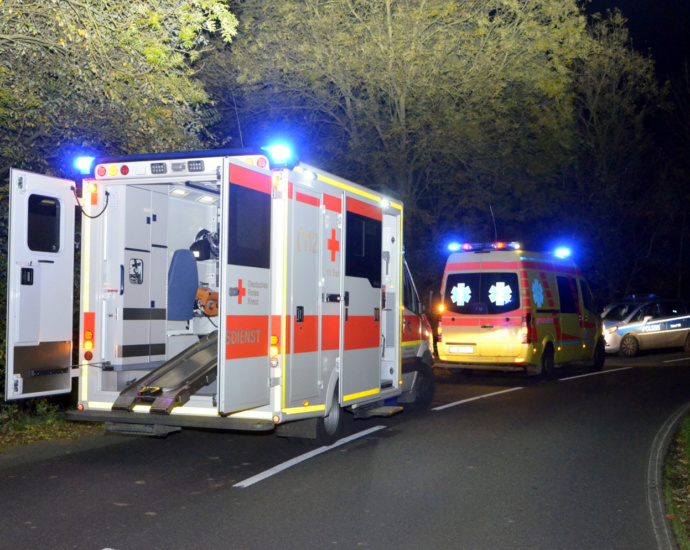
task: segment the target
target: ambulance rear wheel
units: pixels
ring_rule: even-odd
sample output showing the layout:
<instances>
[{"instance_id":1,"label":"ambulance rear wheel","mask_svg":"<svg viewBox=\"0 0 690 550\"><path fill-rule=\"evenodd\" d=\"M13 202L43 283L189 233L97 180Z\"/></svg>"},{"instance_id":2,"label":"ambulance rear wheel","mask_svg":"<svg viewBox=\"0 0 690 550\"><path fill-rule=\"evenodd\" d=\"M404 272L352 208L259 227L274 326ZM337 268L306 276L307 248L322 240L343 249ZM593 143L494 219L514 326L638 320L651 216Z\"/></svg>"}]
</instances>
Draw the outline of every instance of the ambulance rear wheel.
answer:
<instances>
[{"instance_id":1,"label":"ambulance rear wheel","mask_svg":"<svg viewBox=\"0 0 690 550\"><path fill-rule=\"evenodd\" d=\"M620 346L619 355L626 357L633 357L637 354L639 350L639 346L638 342L636 338L630 334L627 334L622 340Z\"/></svg>"},{"instance_id":2,"label":"ambulance rear wheel","mask_svg":"<svg viewBox=\"0 0 690 550\"><path fill-rule=\"evenodd\" d=\"M431 406L435 391L435 380L433 370L432 368L425 365L422 365L417 374L415 400L411 407L416 410L426 410Z\"/></svg>"},{"instance_id":3,"label":"ambulance rear wheel","mask_svg":"<svg viewBox=\"0 0 690 550\"><path fill-rule=\"evenodd\" d=\"M594 354L593 361L593 371L601 371L604 366L606 353L605 350L605 346L604 341L600 339L597 343Z\"/></svg>"},{"instance_id":4,"label":"ambulance rear wheel","mask_svg":"<svg viewBox=\"0 0 690 550\"><path fill-rule=\"evenodd\" d=\"M541 367L541 375L543 379L547 380L551 380L554 375L554 353L553 349L549 345L544 351L542 356Z\"/></svg>"},{"instance_id":5,"label":"ambulance rear wheel","mask_svg":"<svg viewBox=\"0 0 690 550\"><path fill-rule=\"evenodd\" d=\"M317 419L316 434L316 443L327 446L336 442L339 438L342 427L343 415L343 411L339 404L339 395L338 388L336 385L332 401L331 406L327 415Z\"/></svg>"}]
</instances>

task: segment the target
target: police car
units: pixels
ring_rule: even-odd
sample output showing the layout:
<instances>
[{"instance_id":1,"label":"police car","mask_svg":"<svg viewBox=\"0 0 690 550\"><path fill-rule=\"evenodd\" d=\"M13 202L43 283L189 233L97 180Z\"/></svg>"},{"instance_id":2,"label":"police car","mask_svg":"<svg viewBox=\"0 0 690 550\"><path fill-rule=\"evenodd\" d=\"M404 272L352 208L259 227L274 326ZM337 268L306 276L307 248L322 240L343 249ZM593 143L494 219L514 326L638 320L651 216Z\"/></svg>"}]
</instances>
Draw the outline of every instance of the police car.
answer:
<instances>
[{"instance_id":1,"label":"police car","mask_svg":"<svg viewBox=\"0 0 690 550\"><path fill-rule=\"evenodd\" d=\"M622 356L633 357L641 350L677 347L684 347L685 351L690 352L690 303L678 300L653 299L642 301L632 299L607 305L602 314L607 353L617 353Z\"/></svg>"}]
</instances>

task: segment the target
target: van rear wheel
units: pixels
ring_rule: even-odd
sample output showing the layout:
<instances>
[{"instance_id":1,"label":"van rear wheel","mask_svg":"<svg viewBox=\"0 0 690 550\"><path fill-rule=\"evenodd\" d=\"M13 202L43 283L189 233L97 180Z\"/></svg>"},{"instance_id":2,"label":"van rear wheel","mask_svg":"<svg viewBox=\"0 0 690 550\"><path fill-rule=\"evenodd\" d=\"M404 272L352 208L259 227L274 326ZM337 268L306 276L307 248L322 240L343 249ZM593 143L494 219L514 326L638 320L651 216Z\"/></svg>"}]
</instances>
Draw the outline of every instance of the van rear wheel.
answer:
<instances>
[{"instance_id":1,"label":"van rear wheel","mask_svg":"<svg viewBox=\"0 0 690 550\"><path fill-rule=\"evenodd\" d=\"M541 367L541 375L543 379L548 380L553 379L554 373L554 353L553 348L547 347L544 351L542 356Z\"/></svg>"},{"instance_id":2,"label":"van rear wheel","mask_svg":"<svg viewBox=\"0 0 690 550\"><path fill-rule=\"evenodd\" d=\"M597 343L595 349L593 359L593 365L592 367L594 371L601 371L604 366L606 353L605 350L605 344L601 338Z\"/></svg>"},{"instance_id":3,"label":"van rear wheel","mask_svg":"<svg viewBox=\"0 0 690 550\"><path fill-rule=\"evenodd\" d=\"M339 394L337 384L336 386L328 415L317 419L316 432L316 442L321 445L328 446L333 444L338 440L342 428L343 412L339 403Z\"/></svg>"},{"instance_id":4,"label":"van rear wheel","mask_svg":"<svg viewBox=\"0 0 690 550\"><path fill-rule=\"evenodd\" d=\"M435 389L435 380L433 370L431 367L422 364L417 372L416 389L416 393L415 400L411 408L418 410L426 410L432 405Z\"/></svg>"}]
</instances>

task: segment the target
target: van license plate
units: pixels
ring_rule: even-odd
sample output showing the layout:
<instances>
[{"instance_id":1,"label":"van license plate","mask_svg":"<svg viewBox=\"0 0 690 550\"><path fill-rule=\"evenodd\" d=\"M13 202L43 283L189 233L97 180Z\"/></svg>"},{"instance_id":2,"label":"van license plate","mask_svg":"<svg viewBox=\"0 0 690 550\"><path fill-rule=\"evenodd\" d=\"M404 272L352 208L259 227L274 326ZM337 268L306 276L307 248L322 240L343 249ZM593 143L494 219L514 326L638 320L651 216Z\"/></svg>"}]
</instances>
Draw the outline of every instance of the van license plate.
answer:
<instances>
[{"instance_id":1,"label":"van license plate","mask_svg":"<svg viewBox=\"0 0 690 550\"><path fill-rule=\"evenodd\" d=\"M449 346L449 353L453 353L470 354L474 353L474 348L470 346Z\"/></svg>"}]
</instances>

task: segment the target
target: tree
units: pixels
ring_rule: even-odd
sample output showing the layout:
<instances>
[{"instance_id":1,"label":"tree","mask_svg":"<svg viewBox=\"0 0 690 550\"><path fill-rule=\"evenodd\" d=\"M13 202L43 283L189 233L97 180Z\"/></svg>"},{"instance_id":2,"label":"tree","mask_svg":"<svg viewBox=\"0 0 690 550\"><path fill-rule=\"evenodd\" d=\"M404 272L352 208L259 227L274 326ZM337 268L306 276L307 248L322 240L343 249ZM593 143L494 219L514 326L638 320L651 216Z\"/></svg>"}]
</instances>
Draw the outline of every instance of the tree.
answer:
<instances>
[{"instance_id":1,"label":"tree","mask_svg":"<svg viewBox=\"0 0 690 550\"><path fill-rule=\"evenodd\" d=\"M197 144L203 130L202 104L208 99L200 83L193 79L193 64L210 45L209 38L216 33L229 42L236 32L237 20L228 10L224 0L141 0L129 3L110 0L3 0L0 4L0 152L0 173L4 174L10 165L58 172L61 156L70 148L88 147L112 154L147 150L153 152Z\"/></svg>"},{"instance_id":2,"label":"tree","mask_svg":"<svg viewBox=\"0 0 690 550\"><path fill-rule=\"evenodd\" d=\"M634 50L626 25L627 21L619 10L613 10L606 18L596 17L587 30L592 40L590 50L573 64L573 80L575 115L578 140L574 151L572 169L567 178L568 184L563 211L569 213L560 220L580 242L589 242L588 261L599 287L608 289L608 295L619 297L639 289L645 277L640 277L641 265L654 263L655 249L664 237L663 232L674 201L668 201L668 186L663 177L663 168L659 161L662 155L652 133L651 124L664 106L666 91L656 80L653 59Z\"/></svg>"},{"instance_id":3,"label":"tree","mask_svg":"<svg viewBox=\"0 0 690 550\"><path fill-rule=\"evenodd\" d=\"M408 254L423 242L431 250L443 236L462 227L469 238L494 238L491 210L500 222L499 237L507 238L510 229L543 211L551 201L548 195L560 192L559 176L573 145L571 66L587 47L586 22L574 0L495 0L455 1L437 0L247 0L238 7L242 35L229 47L232 57L212 64L213 78L200 71L217 98L233 95L237 100L222 122L233 129L236 115L256 136L279 124L292 127L308 145L312 161L370 186L400 194L406 205ZM225 63L223 82L214 70Z\"/></svg>"},{"instance_id":4,"label":"tree","mask_svg":"<svg viewBox=\"0 0 690 550\"><path fill-rule=\"evenodd\" d=\"M208 98L201 84L194 77L193 63L214 45L209 41L216 35L228 43L236 33L237 21L227 8L225 0L177 0L121 2L114 0L0 0L0 177L5 183L11 166L61 175L71 175L68 156L85 149L104 154L146 152L195 147L203 136L206 112L201 108ZM0 241L7 241L7 183L0 185ZM5 311L6 258L4 247L0 255L0 310ZM4 359L5 335L4 318L0 322L0 394L4 392Z\"/></svg>"}]
</instances>

